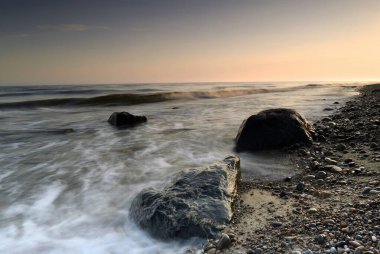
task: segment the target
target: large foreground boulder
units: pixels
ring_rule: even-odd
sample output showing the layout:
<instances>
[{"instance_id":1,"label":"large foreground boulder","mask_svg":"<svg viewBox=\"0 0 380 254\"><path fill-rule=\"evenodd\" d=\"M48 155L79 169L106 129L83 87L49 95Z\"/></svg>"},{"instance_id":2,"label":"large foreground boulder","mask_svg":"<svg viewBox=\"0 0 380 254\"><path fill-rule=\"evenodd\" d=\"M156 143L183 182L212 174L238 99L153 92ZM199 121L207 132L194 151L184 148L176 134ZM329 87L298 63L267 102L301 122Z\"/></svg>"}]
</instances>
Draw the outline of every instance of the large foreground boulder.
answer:
<instances>
[{"instance_id":1,"label":"large foreground boulder","mask_svg":"<svg viewBox=\"0 0 380 254\"><path fill-rule=\"evenodd\" d=\"M255 151L271 149L277 149L292 145L299 143L303 143L310 144L312 141L312 136L314 132L314 129L310 123L308 123L306 119L293 109L277 108L279 109L271 109L262 111L255 115L251 116L242 123L235 140L236 144L236 149L239 151Z\"/></svg>"},{"instance_id":2,"label":"large foreground boulder","mask_svg":"<svg viewBox=\"0 0 380 254\"><path fill-rule=\"evenodd\" d=\"M232 214L231 206L236 194L237 182L240 176L240 159L235 156L230 156L220 162L201 168L187 169L175 176L174 180L171 185L162 190L158 190L153 188L146 189L139 193L132 202L130 210L130 216L141 228L147 231L154 237L162 239L185 239L193 237L210 238L215 237L219 231L230 221Z\"/></svg>"},{"instance_id":3,"label":"large foreground boulder","mask_svg":"<svg viewBox=\"0 0 380 254\"><path fill-rule=\"evenodd\" d=\"M132 127L138 124L143 123L147 121L147 118L144 116L136 116L131 114L127 112L115 112L109 117L108 122L112 125L113 125L117 127Z\"/></svg>"}]
</instances>

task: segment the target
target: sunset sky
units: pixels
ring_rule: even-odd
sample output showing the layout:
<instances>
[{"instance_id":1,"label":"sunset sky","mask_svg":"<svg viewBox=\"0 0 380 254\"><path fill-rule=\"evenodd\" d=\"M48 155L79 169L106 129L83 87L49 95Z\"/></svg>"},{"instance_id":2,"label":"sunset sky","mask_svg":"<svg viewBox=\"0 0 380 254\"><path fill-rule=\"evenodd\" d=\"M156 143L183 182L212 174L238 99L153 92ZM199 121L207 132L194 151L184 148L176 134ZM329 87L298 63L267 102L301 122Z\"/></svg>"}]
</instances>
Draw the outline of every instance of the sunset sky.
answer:
<instances>
[{"instance_id":1,"label":"sunset sky","mask_svg":"<svg viewBox=\"0 0 380 254\"><path fill-rule=\"evenodd\" d=\"M58 84L167 82L258 81L361 81L380 80L380 0L167 0L87 0L0 0L0 84Z\"/></svg>"}]
</instances>

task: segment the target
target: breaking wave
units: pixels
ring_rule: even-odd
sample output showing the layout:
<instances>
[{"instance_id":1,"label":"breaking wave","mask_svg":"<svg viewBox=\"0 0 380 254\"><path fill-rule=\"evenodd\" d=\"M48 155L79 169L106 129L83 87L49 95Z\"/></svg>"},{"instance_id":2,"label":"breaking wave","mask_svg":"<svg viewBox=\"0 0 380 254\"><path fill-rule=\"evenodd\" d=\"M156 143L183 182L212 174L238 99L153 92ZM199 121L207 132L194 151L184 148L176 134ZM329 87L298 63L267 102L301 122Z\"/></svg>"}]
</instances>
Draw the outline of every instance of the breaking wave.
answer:
<instances>
[{"instance_id":1,"label":"breaking wave","mask_svg":"<svg viewBox=\"0 0 380 254\"><path fill-rule=\"evenodd\" d=\"M86 106L120 106L162 102L173 100L184 100L207 99L241 96L255 94L289 92L304 89L313 89L315 85L305 85L301 86L280 88L269 88L271 89L263 88L247 88L243 89L225 88L220 88L208 90L174 92L161 92L146 94L136 94L132 93L116 94L112 94L92 97L72 98L59 98L35 100L1 103L0 105L0 109L15 108L54 107Z\"/></svg>"}]
</instances>

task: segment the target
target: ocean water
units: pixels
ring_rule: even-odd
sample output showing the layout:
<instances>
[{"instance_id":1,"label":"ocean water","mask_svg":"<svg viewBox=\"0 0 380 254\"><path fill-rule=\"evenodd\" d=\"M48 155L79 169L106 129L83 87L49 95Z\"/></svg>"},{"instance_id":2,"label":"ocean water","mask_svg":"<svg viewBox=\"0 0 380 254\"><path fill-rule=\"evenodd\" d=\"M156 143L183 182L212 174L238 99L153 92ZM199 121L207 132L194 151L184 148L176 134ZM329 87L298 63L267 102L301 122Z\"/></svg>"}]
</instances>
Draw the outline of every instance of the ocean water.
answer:
<instances>
[{"instance_id":1,"label":"ocean water","mask_svg":"<svg viewBox=\"0 0 380 254\"><path fill-rule=\"evenodd\" d=\"M276 107L286 107L296 109L312 122L332 112L323 110L328 107L334 110L356 93L354 83L309 85L305 82L293 83L275 83L136 84L114 85L44 86L0 86L0 253L155 253L182 253L190 247L199 248L203 242L198 239L186 242L162 242L151 238L133 224L128 217L128 209L132 199L142 189L148 187L160 188L169 182L172 174L184 168L198 166L218 161L233 153L234 139L241 123L244 119L261 110ZM285 158L266 153L253 155L241 153L242 177L258 179L267 178L275 179L294 174L295 170ZM129 129L119 130L108 124L107 119L114 111L127 111L133 114L144 115L148 118L148 123ZM339 105L333 103L339 101Z\"/></svg>"}]
</instances>

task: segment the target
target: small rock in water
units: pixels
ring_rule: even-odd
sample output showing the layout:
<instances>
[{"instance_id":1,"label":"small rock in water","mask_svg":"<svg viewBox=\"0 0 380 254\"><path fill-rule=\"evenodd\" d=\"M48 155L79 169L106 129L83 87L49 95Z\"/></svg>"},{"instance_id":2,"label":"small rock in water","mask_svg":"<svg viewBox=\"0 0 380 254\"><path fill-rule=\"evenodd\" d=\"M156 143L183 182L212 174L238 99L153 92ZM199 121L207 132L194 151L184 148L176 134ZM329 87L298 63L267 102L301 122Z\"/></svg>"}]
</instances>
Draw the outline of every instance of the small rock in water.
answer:
<instances>
[{"instance_id":1,"label":"small rock in water","mask_svg":"<svg viewBox=\"0 0 380 254\"><path fill-rule=\"evenodd\" d=\"M223 233L222 234L217 244L217 249L221 250L226 248L231 244L231 240L229 236L227 234Z\"/></svg>"},{"instance_id":2,"label":"small rock in water","mask_svg":"<svg viewBox=\"0 0 380 254\"><path fill-rule=\"evenodd\" d=\"M113 125L117 127L132 127L138 124L140 124L146 122L147 122L147 118L144 116L139 116L133 115L127 112L115 112L109 117L108 122L112 125Z\"/></svg>"}]
</instances>

